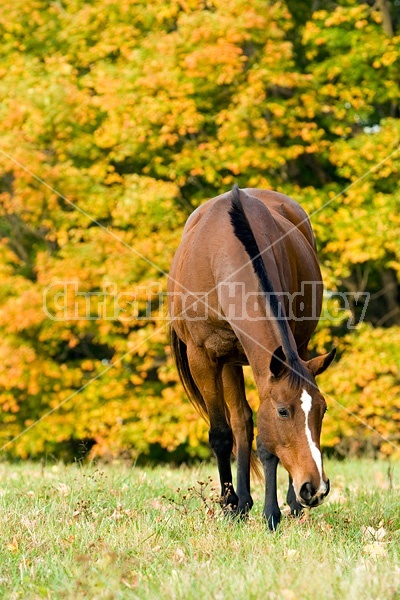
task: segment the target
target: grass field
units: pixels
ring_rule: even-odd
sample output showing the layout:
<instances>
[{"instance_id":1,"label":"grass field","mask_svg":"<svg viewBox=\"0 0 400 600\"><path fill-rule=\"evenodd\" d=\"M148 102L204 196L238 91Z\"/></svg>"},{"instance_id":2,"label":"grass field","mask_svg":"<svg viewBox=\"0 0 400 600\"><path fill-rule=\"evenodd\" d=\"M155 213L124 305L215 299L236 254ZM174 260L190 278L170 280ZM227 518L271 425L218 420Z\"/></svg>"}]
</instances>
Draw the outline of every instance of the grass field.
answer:
<instances>
[{"instance_id":1,"label":"grass field","mask_svg":"<svg viewBox=\"0 0 400 600\"><path fill-rule=\"evenodd\" d=\"M1 598L68 598L213 599L218 600L265 599L301 600L342 599L399 599L400 593L400 465L381 462L346 461L326 463L326 470L331 479L332 489L329 501L298 519L284 518L278 532L270 534L261 518L263 490L260 484L254 484L255 506L247 522L230 521L223 517L216 501L216 467L211 463L195 468L130 468L126 465L99 466L18 464L0 463L1 538L0 593ZM283 469L279 475L282 500L285 493L286 475Z\"/></svg>"}]
</instances>

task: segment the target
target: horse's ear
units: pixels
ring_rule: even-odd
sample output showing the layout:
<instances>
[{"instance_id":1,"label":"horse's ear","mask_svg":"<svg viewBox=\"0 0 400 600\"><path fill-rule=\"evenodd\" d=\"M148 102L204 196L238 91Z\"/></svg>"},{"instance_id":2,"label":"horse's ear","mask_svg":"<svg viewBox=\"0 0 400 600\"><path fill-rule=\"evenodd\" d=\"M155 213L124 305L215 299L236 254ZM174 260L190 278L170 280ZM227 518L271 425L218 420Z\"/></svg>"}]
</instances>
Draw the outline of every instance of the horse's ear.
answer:
<instances>
[{"instance_id":1,"label":"horse's ear","mask_svg":"<svg viewBox=\"0 0 400 600\"><path fill-rule=\"evenodd\" d=\"M324 372L329 366L333 360L336 354L336 348L333 348L329 353L310 359L307 364L310 370L314 376L316 376Z\"/></svg>"},{"instance_id":2,"label":"horse's ear","mask_svg":"<svg viewBox=\"0 0 400 600\"><path fill-rule=\"evenodd\" d=\"M281 376L287 367L286 362L286 357L283 350L282 346L279 346L274 352L271 359L270 365L270 369L273 376L277 378Z\"/></svg>"}]
</instances>

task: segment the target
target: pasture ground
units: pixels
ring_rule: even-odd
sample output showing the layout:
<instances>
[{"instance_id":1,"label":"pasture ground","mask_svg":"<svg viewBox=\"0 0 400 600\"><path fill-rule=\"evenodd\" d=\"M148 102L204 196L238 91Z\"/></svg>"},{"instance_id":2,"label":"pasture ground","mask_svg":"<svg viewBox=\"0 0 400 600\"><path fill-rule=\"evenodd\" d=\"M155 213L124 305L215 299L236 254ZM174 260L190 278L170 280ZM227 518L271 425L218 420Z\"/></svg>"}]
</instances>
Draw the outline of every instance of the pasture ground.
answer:
<instances>
[{"instance_id":1,"label":"pasture ground","mask_svg":"<svg viewBox=\"0 0 400 600\"><path fill-rule=\"evenodd\" d=\"M326 461L326 472L331 477L332 489L329 499L323 506L308 512L301 519L283 518L279 532L269 533L261 517L263 491L261 483L253 484L255 505L247 523L223 518L216 500L217 467L211 463L191 468L133 468L117 463L109 466L48 464L0 464L1 539L0 548L0 597L18 599L53 598L57 599L104 598L249 600L400 599L400 463L349 461L342 462ZM279 475L282 505L287 481L286 473L282 469Z\"/></svg>"}]
</instances>

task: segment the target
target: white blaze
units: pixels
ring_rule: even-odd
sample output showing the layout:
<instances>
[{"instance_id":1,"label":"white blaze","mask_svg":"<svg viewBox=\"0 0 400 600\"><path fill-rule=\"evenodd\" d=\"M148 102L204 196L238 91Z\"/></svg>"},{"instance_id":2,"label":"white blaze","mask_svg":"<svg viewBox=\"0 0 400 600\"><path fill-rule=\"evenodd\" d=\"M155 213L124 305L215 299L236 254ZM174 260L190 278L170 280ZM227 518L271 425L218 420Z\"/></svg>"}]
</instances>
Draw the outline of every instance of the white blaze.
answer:
<instances>
[{"instance_id":1,"label":"white blaze","mask_svg":"<svg viewBox=\"0 0 400 600\"><path fill-rule=\"evenodd\" d=\"M312 406L312 399L310 395L306 390L303 390L301 397L301 406L304 412L305 416L305 431L311 454L314 460L318 470L320 477L320 488L325 486L322 477L322 460L321 453L312 438L311 433L308 422L308 416Z\"/></svg>"}]
</instances>

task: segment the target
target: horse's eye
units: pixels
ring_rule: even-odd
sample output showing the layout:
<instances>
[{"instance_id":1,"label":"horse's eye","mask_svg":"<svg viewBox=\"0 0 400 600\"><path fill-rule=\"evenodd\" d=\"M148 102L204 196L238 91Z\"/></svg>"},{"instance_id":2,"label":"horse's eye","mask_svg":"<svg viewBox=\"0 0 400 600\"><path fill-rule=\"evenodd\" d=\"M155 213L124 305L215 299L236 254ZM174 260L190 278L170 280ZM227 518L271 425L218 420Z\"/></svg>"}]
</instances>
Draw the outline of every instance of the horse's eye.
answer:
<instances>
[{"instance_id":1,"label":"horse's eye","mask_svg":"<svg viewBox=\"0 0 400 600\"><path fill-rule=\"evenodd\" d=\"M289 418L290 414L288 409L287 408L279 407L277 410L279 417L286 419Z\"/></svg>"}]
</instances>

